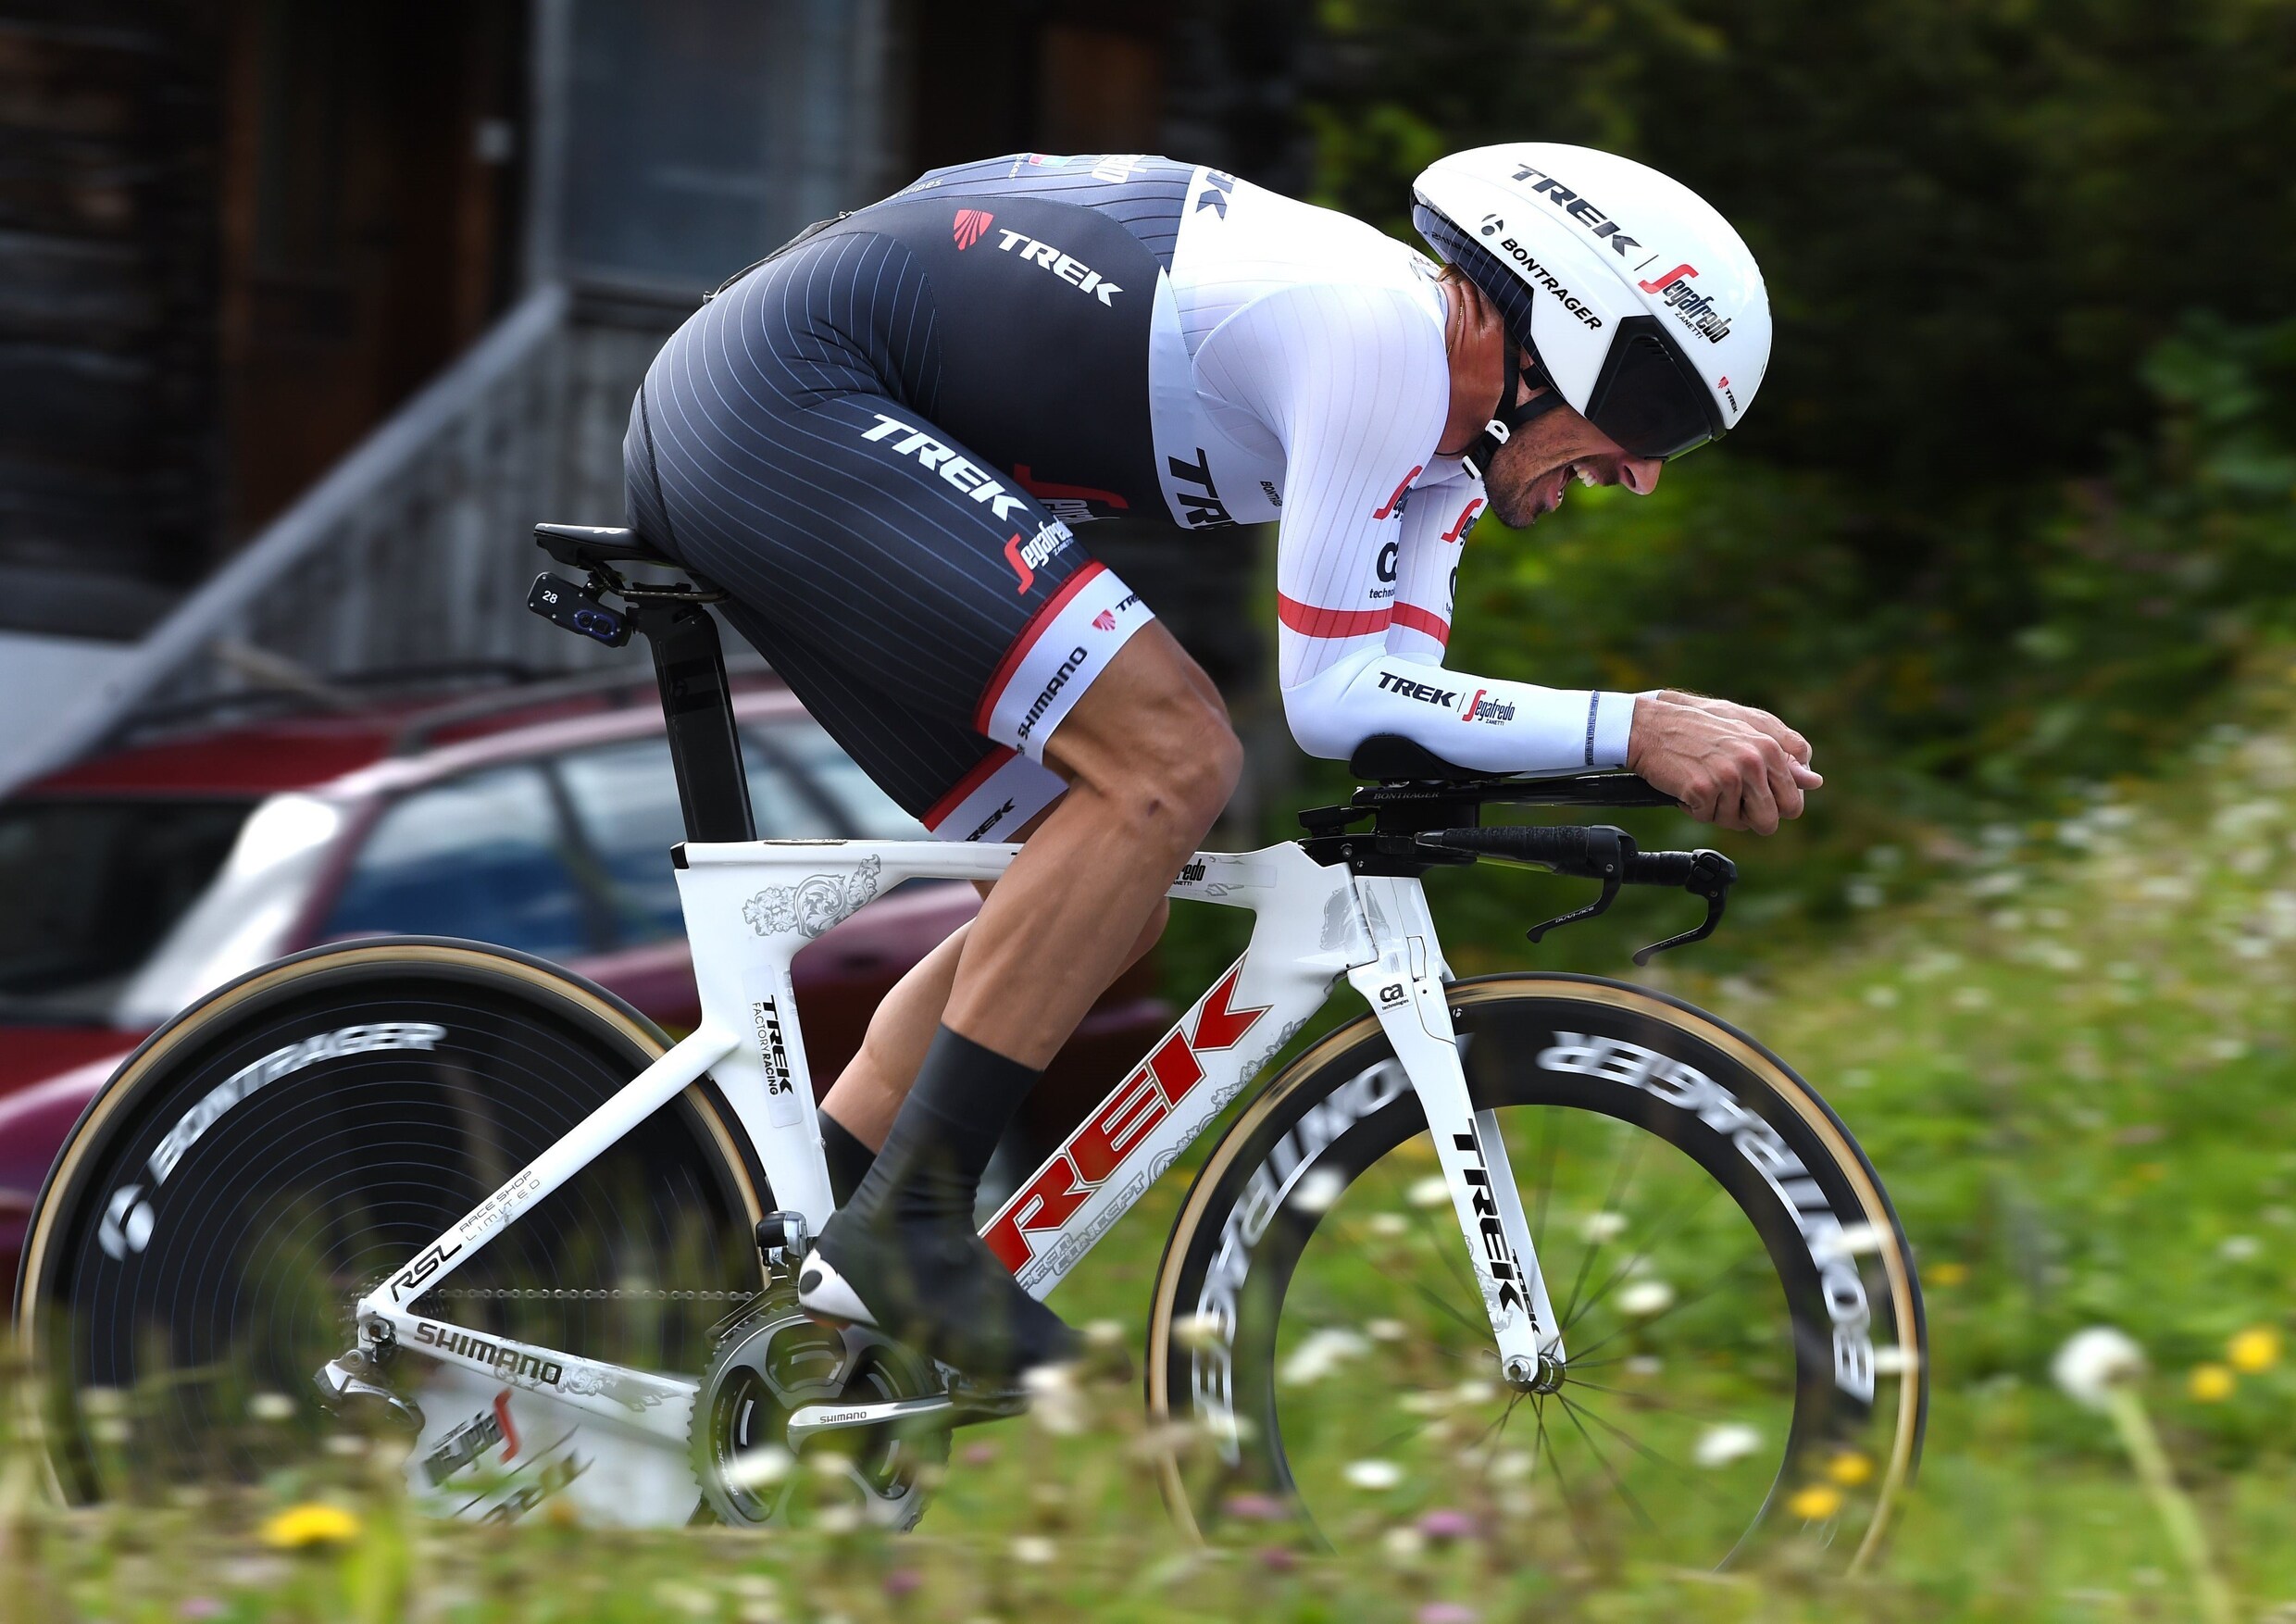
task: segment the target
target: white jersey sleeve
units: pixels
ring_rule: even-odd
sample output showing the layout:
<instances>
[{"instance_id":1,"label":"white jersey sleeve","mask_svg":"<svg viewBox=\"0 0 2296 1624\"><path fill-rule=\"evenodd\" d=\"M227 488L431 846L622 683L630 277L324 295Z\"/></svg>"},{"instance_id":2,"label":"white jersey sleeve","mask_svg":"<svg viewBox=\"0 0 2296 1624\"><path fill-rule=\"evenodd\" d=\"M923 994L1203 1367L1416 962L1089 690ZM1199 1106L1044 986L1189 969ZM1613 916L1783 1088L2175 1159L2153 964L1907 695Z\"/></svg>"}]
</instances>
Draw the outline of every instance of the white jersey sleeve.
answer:
<instances>
[{"instance_id":1,"label":"white jersey sleeve","mask_svg":"<svg viewBox=\"0 0 2296 1624\"><path fill-rule=\"evenodd\" d=\"M1480 485L1457 474L1420 491L1449 409L1449 377L1440 322L1408 289L1307 281L1257 299L1218 326L1196 355L1198 378L1216 397L1250 412L1281 442L1286 462L1277 568L1280 681L1288 723L1310 755L1343 759L1371 735L1398 732L1464 768L1496 772L1624 765L1634 700L1625 693L1553 689L1450 671L1442 666L1458 554L1483 497Z\"/></svg>"}]
</instances>

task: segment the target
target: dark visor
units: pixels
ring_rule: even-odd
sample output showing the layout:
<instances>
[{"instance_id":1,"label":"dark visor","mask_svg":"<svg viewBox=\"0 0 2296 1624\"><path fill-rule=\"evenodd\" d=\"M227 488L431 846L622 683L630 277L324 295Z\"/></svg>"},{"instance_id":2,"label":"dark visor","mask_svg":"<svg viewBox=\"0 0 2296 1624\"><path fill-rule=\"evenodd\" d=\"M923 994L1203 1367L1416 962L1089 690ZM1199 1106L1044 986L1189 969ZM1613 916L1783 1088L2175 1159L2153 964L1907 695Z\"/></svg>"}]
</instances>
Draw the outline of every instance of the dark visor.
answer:
<instances>
[{"instance_id":1,"label":"dark visor","mask_svg":"<svg viewBox=\"0 0 2296 1624\"><path fill-rule=\"evenodd\" d=\"M1634 457L1672 458L1721 436L1725 429L1712 397L1655 316L1644 314L1622 319L1589 398L1584 416Z\"/></svg>"}]
</instances>

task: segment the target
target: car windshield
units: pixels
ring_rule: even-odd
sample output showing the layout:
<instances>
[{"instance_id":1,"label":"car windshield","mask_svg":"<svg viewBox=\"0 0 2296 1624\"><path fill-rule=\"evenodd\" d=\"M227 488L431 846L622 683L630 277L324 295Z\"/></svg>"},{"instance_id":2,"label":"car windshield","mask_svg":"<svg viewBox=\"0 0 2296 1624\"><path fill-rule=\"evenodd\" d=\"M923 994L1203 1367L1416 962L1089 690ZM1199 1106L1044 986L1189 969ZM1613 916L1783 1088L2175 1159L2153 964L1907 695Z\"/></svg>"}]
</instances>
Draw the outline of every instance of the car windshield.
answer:
<instances>
[{"instance_id":1,"label":"car windshield","mask_svg":"<svg viewBox=\"0 0 2296 1624\"><path fill-rule=\"evenodd\" d=\"M218 874L252 807L243 800L158 798L27 798L0 805L0 1019L19 1023L102 1023L120 988Z\"/></svg>"}]
</instances>

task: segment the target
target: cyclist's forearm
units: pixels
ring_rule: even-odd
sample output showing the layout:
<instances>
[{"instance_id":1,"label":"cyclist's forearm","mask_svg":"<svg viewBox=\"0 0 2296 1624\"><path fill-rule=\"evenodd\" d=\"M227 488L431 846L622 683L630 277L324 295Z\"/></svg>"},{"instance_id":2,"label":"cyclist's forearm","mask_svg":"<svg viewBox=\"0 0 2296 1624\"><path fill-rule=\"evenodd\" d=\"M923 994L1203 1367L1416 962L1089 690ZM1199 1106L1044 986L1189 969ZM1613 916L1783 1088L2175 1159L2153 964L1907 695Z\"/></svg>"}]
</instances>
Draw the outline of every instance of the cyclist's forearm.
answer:
<instances>
[{"instance_id":1,"label":"cyclist's forearm","mask_svg":"<svg viewBox=\"0 0 2296 1624\"><path fill-rule=\"evenodd\" d=\"M1472 768L1496 772L1622 767L1626 762L1636 696L1616 692L1559 689L1451 670L1438 664L1409 660L1379 649L1348 657L1284 691L1287 718L1299 743L1311 755L1343 760L1368 736L1402 733L1449 761Z\"/></svg>"}]
</instances>

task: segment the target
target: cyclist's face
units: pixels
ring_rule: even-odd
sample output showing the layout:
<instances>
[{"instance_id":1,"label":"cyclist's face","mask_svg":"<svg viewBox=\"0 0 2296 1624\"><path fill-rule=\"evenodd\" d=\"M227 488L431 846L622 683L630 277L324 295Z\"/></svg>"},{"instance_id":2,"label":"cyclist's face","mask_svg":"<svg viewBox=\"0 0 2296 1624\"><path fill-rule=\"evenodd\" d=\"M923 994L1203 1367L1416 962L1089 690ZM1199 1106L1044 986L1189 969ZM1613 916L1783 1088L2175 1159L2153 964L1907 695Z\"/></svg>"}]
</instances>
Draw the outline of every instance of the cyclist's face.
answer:
<instances>
[{"instance_id":1,"label":"cyclist's face","mask_svg":"<svg viewBox=\"0 0 2296 1624\"><path fill-rule=\"evenodd\" d=\"M1592 485L1622 485L1639 495L1654 490L1664 467L1663 458L1634 457L1576 410L1565 405L1547 411L1523 427L1493 456L1487 481L1487 496L1493 509L1507 525L1521 528L1557 509L1572 481ZM1517 381L1518 404L1541 394Z\"/></svg>"}]
</instances>

